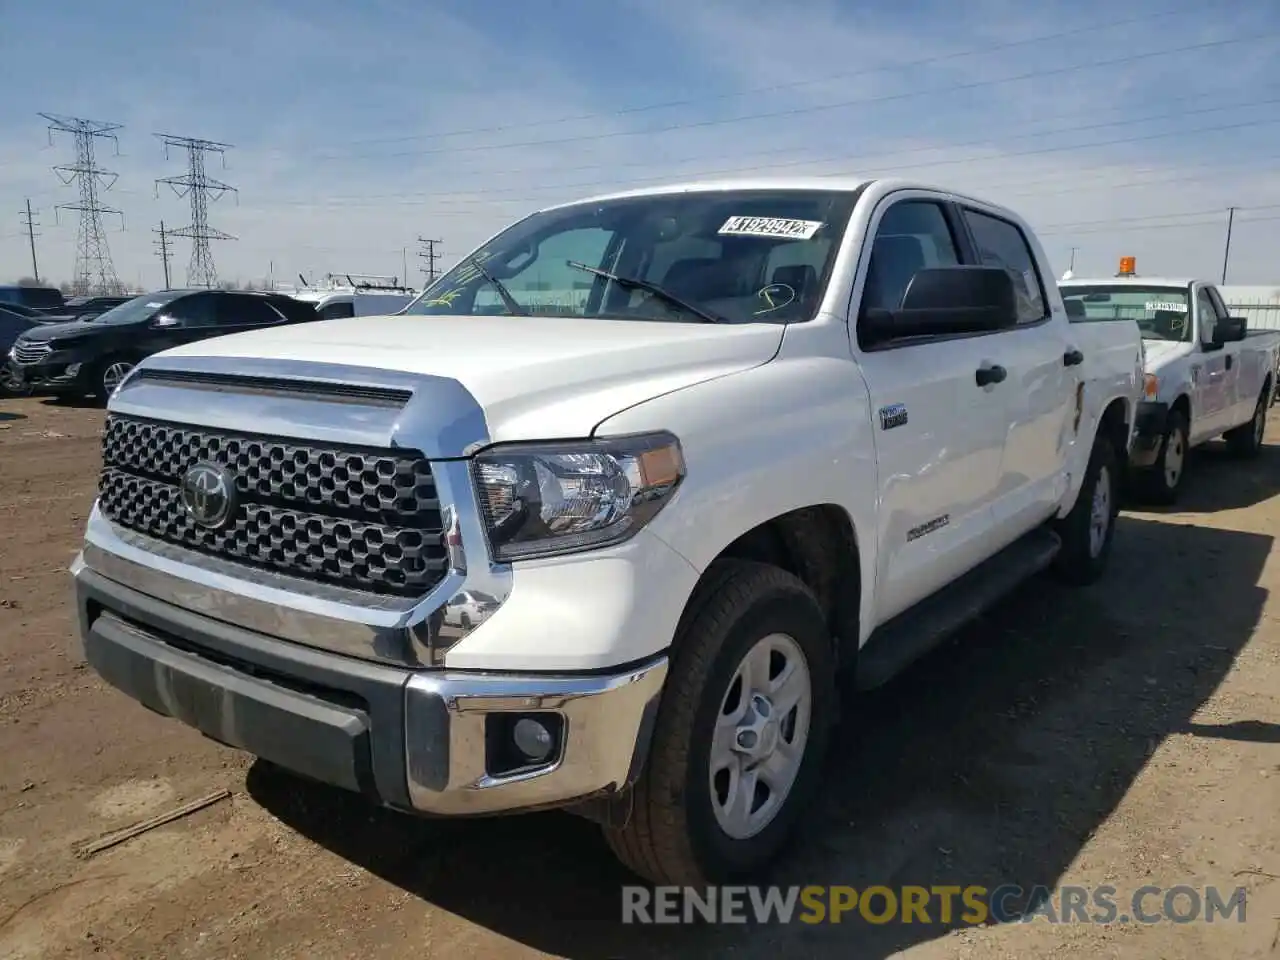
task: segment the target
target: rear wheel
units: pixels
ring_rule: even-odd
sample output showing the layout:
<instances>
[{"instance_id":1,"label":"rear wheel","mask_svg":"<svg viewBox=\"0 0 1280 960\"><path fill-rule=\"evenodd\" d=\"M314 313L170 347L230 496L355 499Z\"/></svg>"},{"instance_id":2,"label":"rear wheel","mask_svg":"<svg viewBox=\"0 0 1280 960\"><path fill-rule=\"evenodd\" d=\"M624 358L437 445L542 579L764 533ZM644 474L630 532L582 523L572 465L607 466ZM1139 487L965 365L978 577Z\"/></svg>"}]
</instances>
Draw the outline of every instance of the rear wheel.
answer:
<instances>
[{"instance_id":1,"label":"rear wheel","mask_svg":"<svg viewBox=\"0 0 1280 960\"><path fill-rule=\"evenodd\" d=\"M648 760L634 791L631 817L624 827L606 827L606 837L616 855L635 873L656 884L701 885L756 874L780 852L817 783L836 708L832 643L821 609L810 590L792 574L767 565L731 560L712 573L708 591L695 600L677 637Z\"/></svg>"},{"instance_id":2,"label":"rear wheel","mask_svg":"<svg viewBox=\"0 0 1280 960\"><path fill-rule=\"evenodd\" d=\"M1257 457L1263 447L1267 413L1270 405L1269 401L1270 387L1260 393L1251 421L1226 433L1225 438L1231 453L1242 458Z\"/></svg>"}]
</instances>

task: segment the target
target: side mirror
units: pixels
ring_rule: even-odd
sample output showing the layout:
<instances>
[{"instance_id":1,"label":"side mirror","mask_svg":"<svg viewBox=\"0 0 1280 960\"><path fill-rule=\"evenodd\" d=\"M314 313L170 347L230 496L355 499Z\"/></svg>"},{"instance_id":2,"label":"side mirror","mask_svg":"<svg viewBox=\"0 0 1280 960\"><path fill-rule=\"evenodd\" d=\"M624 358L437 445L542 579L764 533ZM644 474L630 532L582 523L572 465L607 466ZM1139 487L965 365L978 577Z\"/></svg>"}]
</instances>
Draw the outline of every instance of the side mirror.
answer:
<instances>
[{"instance_id":1,"label":"side mirror","mask_svg":"<svg viewBox=\"0 0 1280 960\"><path fill-rule=\"evenodd\" d=\"M167 314L161 314L152 319L152 326L159 328L176 327L179 323L178 318Z\"/></svg>"},{"instance_id":2,"label":"side mirror","mask_svg":"<svg viewBox=\"0 0 1280 960\"><path fill-rule=\"evenodd\" d=\"M988 332L1013 327L1017 321L1017 303L1012 279L1003 268L965 265L921 269L912 277L897 310L872 309L865 311L859 321L860 340L865 346L906 338Z\"/></svg>"},{"instance_id":3,"label":"side mirror","mask_svg":"<svg viewBox=\"0 0 1280 960\"><path fill-rule=\"evenodd\" d=\"M1217 321L1215 328L1215 341L1219 343L1236 342L1243 341L1247 335L1247 320L1242 317L1229 317Z\"/></svg>"}]
</instances>

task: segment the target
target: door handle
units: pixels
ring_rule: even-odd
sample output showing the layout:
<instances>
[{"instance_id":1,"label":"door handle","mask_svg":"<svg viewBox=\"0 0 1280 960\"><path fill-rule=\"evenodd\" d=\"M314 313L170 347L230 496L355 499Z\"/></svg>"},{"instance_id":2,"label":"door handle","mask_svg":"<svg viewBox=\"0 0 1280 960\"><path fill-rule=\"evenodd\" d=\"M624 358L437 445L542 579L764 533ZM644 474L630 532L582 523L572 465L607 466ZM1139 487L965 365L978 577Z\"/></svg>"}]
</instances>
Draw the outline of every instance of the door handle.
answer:
<instances>
[{"instance_id":1,"label":"door handle","mask_svg":"<svg viewBox=\"0 0 1280 960\"><path fill-rule=\"evenodd\" d=\"M1071 366L1080 365L1084 360L1084 355L1080 350L1073 348L1066 351L1063 356L1063 360L1064 366Z\"/></svg>"},{"instance_id":2,"label":"door handle","mask_svg":"<svg viewBox=\"0 0 1280 960\"><path fill-rule=\"evenodd\" d=\"M980 367L976 372L975 377L976 384L981 387L1002 382L1007 378L1007 370L1002 366L993 364Z\"/></svg>"},{"instance_id":3,"label":"door handle","mask_svg":"<svg viewBox=\"0 0 1280 960\"><path fill-rule=\"evenodd\" d=\"M1227 355L1225 359L1225 365L1228 370L1232 368L1233 364L1233 356Z\"/></svg>"}]
</instances>

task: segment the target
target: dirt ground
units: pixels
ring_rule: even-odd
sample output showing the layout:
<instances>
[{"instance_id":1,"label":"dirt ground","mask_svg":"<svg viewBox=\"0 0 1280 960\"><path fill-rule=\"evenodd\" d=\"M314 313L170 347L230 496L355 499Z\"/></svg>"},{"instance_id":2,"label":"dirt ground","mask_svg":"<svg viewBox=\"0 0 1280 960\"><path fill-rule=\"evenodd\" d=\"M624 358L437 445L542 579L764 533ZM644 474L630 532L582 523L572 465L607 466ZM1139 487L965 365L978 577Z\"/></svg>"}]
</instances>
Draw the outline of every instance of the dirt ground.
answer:
<instances>
[{"instance_id":1,"label":"dirt ground","mask_svg":"<svg viewBox=\"0 0 1280 960\"><path fill-rule=\"evenodd\" d=\"M214 743L110 690L77 661L67 572L95 489L101 413L32 398L0 402L0 956L419 958L773 958L778 955L859 958L1240 958L1280 956L1280 609L1269 594L1280 578L1273 538L1280 530L1280 423L1260 461L1240 465L1212 447L1197 456L1178 512L1124 512L1106 582L1075 593L1038 579L952 643L849 711L830 759L824 795L773 880L783 884L1114 885L1121 899L1145 884L1247 889L1246 922L1051 925L1042 921L967 928L917 924L730 927L623 926L618 888L625 881L591 824L561 813L459 823L421 821L371 809L356 798L298 780ZM85 842L225 787L231 798L87 858L76 854Z\"/></svg>"}]
</instances>

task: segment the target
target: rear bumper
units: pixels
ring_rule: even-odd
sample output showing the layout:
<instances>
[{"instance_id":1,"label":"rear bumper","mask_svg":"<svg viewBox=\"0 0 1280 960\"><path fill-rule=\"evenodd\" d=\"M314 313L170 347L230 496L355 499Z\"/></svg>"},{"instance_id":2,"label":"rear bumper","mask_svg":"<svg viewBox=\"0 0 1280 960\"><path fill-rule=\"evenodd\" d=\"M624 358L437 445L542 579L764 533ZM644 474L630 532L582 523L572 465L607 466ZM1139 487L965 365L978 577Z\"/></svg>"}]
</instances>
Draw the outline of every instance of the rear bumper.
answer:
<instances>
[{"instance_id":1,"label":"rear bumper","mask_svg":"<svg viewBox=\"0 0 1280 960\"><path fill-rule=\"evenodd\" d=\"M667 667L665 656L600 674L493 674L404 669L350 658L289 643L205 617L137 592L91 570L78 558L72 569L84 656L102 679L157 713L182 721L218 741L266 759L306 777L361 793L389 807L437 815L474 815L559 806L616 792L635 780L643 764ZM513 751L512 725L524 716L536 720L553 735L550 756L534 764Z\"/></svg>"},{"instance_id":2,"label":"rear bumper","mask_svg":"<svg viewBox=\"0 0 1280 960\"><path fill-rule=\"evenodd\" d=\"M1167 427L1169 408L1168 403L1153 401L1143 401L1138 404L1135 419L1133 444L1130 454L1131 465L1139 468L1152 466L1159 458Z\"/></svg>"}]
</instances>

